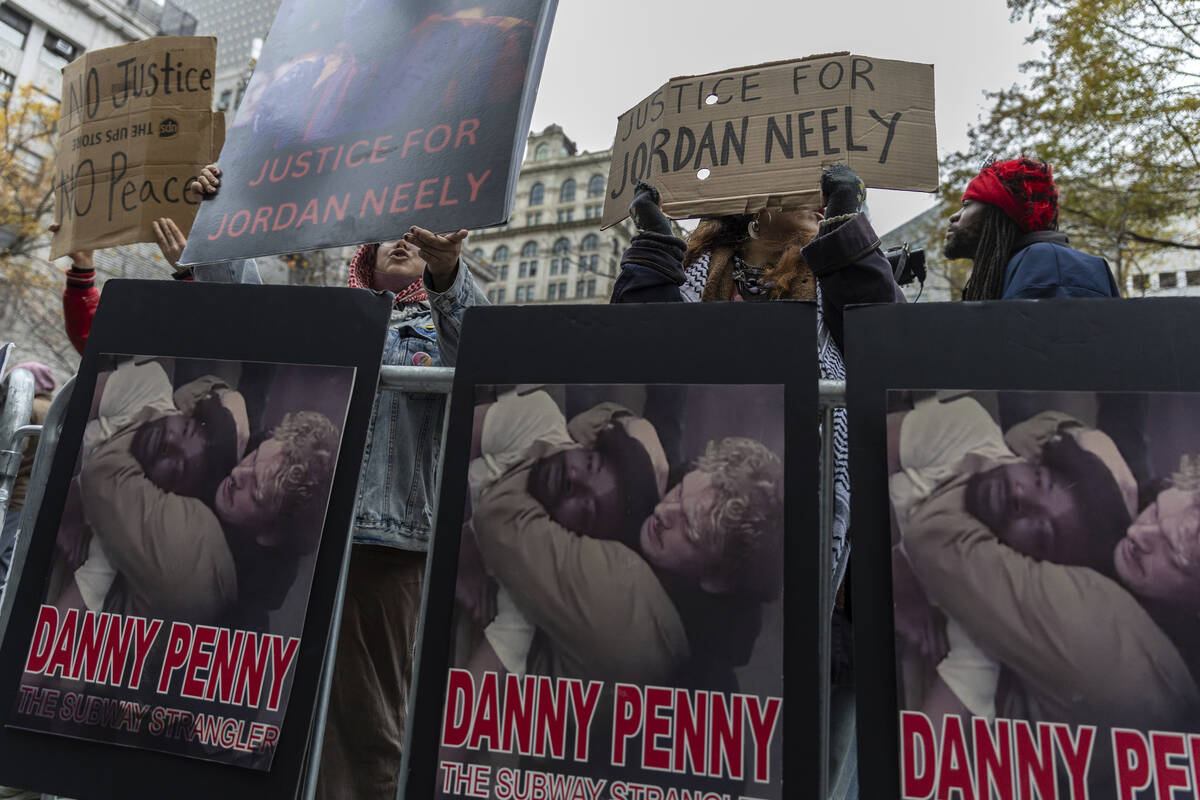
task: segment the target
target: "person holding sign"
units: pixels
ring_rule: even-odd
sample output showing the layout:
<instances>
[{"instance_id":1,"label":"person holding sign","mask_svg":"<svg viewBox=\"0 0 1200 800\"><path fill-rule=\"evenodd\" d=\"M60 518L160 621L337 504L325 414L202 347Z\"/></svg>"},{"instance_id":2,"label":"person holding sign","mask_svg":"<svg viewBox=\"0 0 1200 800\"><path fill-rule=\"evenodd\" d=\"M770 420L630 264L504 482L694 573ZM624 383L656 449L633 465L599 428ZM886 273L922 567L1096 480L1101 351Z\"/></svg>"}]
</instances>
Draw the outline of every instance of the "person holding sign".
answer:
<instances>
[{"instance_id":1,"label":"person holding sign","mask_svg":"<svg viewBox=\"0 0 1200 800\"><path fill-rule=\"evenodd\" d=\"M815 300L818 304L818 354L821 379L844 380L846 376L840 350L842 346L842 308L851 303L903 302L903 296L871 226L861 210L866 188L859 177L846 163L827 167L820 176L823 212L812 210L784 211L770 210L703 220L685 243L671 234L670 222L660 208L657 190L641 183L629 211L640 231L622 257L622 271L613 288L612 303L638 302L757 301L773 299ZM835 410L835 553L841 551L849 523L849 486L845 409Z\"/></svg>"},{"instance_id":2,"label":"person holding sign","mask_svg":"<svg viewBox=\"0 0 1200 800\"><path fill-rule=\"evenodd\" d=\"M354 537L317 791L318 798L392 799L397 791L417 623L434 510L434 478L445 399L440 396L379 392L360 477L353 531ZM441 235L413 226L398 239L361 245L349 264L349 287L394 292L395 302L384 351L384 365L453 366L456 357L463 315L467 307L488 303L465 265L462 250L466 229ZM222 172L215 163L202 170L192 189L212 198L219 190Z\"/></svg>"},{"instance_id":3,"label":"person holding sign","mask_svg":"<svg viewBox=\"0 0 1200 800\"><path fill-rule=\"evenodd\" d=\"M990 161L968 184L962 199L962 208L950 217L943 253L948 258L973 260L972 271L963 292L963 300L1025 299L1071 297L1117 297L1121 296L1105 260L1067 247L1067 236L1058 231L1058 194L1049 163L1025 157L1005 161Z\"/></svg>"},{"instance_id":4,"label":"person holding sign","mask_svg":"<svg viewBox=\"0 0 1200 800\"><path fill-rule=\"evenodd\" d=\"M178 262L188 239L172 219L164 217L153 221L157 244L164 258L174 271L173 277L177 280L193 280L202 282L262 284L255 259L239 259L234 261L180 268ZM95 284L94 250L68 252L72 264L66 274L66 286L63 294L64 320L68 337L78 352L83 353L100 297L100 291ZM58 224L51 224L51 233L58 231Z\"/></svg>"}]
</instances>

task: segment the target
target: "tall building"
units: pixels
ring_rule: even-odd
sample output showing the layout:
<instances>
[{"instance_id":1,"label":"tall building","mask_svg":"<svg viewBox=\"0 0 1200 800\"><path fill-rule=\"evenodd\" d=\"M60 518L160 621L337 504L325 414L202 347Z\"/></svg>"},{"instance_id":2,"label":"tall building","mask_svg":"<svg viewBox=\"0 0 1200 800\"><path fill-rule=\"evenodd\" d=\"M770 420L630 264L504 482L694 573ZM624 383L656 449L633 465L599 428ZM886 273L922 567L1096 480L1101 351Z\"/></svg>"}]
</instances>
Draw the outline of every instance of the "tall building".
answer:
<instances>
[{"instance_id":1,"label":"tall building","mask_svg":"<svg viewBox=\"0 0 1200 800\"><path fill-rule=\"evenodd\" d=\"M214 84L214 98L218 109L231 112L238 107L265 38L280 6L282 0L186 0L189 9L198 19L197 35L216 36L218 45Z\"/></svg>"},{"instance_id":2,"label":"tall building","mask_svg":"<svg viewBox=\"0 0 1200 800\"><path fill-rule=\"evenodd\" d=\"M619 259L635 231L628 219L603 232L599 228L612 150L581 154L559 125L550 125L544 130L530 135L518 180L513 211L508 225L471 232L467 246L476 258L494 269L496 278L486 289L492 303L606 302L619 269Z\"/></svg>"},{"instance_id":3,"label":"tall building","mask_svg":"<svg viewBox=\"0 0 1200 800\"><path fill-rule=\"evenodd\" d=\"M93 0L70 2L59 0L4 0L0 5L0 96L16 86L30 84L56 103L61 98L61 68L84 52L116 45L161 34L174 35L193 35L197 21L172 0Z\"/></svg>"}]
</instances>

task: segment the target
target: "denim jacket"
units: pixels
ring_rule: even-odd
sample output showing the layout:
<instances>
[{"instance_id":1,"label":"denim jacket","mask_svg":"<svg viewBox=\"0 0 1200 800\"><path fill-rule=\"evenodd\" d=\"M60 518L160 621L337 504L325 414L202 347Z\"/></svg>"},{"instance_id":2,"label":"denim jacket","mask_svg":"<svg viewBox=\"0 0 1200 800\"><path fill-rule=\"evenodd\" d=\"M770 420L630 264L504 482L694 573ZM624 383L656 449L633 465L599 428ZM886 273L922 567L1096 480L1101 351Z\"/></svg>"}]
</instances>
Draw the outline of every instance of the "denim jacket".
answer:
<instances>
[{"instance_id":1,"label":"denim jacket","mask_svg":"<svg viewBox=\"0 0 1200 800\"><path fill-rule=\"evenodd\" d=\"M409 550L424 551L428 549L436 503L434 482L441 445L445 396L382 391L377 394L360 475L353 530L355 543L383 545ZM461 258L455 281L446 292L438 293L432 290L427 272L424 279L430 302L405 304L392 311L382 363L386 365L453 366L456 358L463 315L467 306L488 304Z\"/></svg>"}]
</instances>

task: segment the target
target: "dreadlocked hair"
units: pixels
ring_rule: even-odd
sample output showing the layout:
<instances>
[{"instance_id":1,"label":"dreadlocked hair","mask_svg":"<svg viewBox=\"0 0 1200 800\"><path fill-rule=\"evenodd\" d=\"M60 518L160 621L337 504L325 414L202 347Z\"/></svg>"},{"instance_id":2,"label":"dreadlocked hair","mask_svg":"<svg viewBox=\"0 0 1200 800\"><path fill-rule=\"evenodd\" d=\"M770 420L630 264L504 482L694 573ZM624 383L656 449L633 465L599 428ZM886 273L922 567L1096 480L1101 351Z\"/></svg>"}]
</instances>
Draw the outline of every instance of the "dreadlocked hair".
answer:
<instances>
[{"instance_id":1,"label":"dreadlocked hair","mask_svg":"<svg viewBox=\"0 0 1200 800\"><path fill-rule=\"evenodd\" d=\"M743 244L749 237L747 228L756 215L742 214L703 219L689 236L683 264L685 270L693 264L706 252L710 253L710 276L718 277L727 271L734 256L740 256ZM774 265L770 266L764 274L764 279L770 286L770 298L815 299L815 279L800 251L811 240L812 236L803 236L788 242ZM710 298L707 290L703 299L729 299L725 297Z\"/></svg>"},{"instance_id":2,"label":"dreadlocked hair","mask_svg":"<svg viewBox=\"0 0 1200 800\"><path fill-rule=\"evenodd\" d=\"M987 204L984 209L984 216L980 223L980 231L972 271L963 291L962 299L966 301L995 300L1002 298L1007 264L1013 247L1022 234L1017 224L998 206Z\"/></svg>"}]
</instances>

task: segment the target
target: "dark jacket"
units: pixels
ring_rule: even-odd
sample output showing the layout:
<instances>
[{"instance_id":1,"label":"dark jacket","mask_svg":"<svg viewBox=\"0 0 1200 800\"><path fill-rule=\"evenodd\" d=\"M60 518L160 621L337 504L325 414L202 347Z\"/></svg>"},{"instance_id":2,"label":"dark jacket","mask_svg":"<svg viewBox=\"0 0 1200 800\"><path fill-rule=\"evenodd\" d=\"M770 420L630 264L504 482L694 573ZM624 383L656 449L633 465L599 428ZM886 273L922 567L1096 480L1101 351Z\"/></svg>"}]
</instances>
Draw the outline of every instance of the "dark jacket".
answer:
<instances>
[{"instance_id":1,"label":"dark jacket","mask_svg":"<svg viewBox=\"0 0 1200 800\"><path fill-rule=\"evenodd\" d=\"M1002 299L1073 298L1120 297L1118 288L1105 260L1068 247L1066 234L1056 231L1039 231L1028 234L1017 241L1006 269Z\"/></svg>"},{"instance_id":2,"label":"dark jacket","mask_svg":"<svg viewBox=\"0 0 1200 800\"><path fill-rule=\"evenodd\" d=\"M890 264L879 249L879 239L865 216L858 214L841 224L824 230L803 249L803 256L818 278L822 292L822 309L825 320L839 348L843 348L843 309L851 304L906 302L893 277ZM682 300L679 289L684 280L683 259L686 244L680 239L653 233L639 233L622 256L621 273L615 283L610 303L662 302L678 302Z\"/></svg>"}]
</instances>

